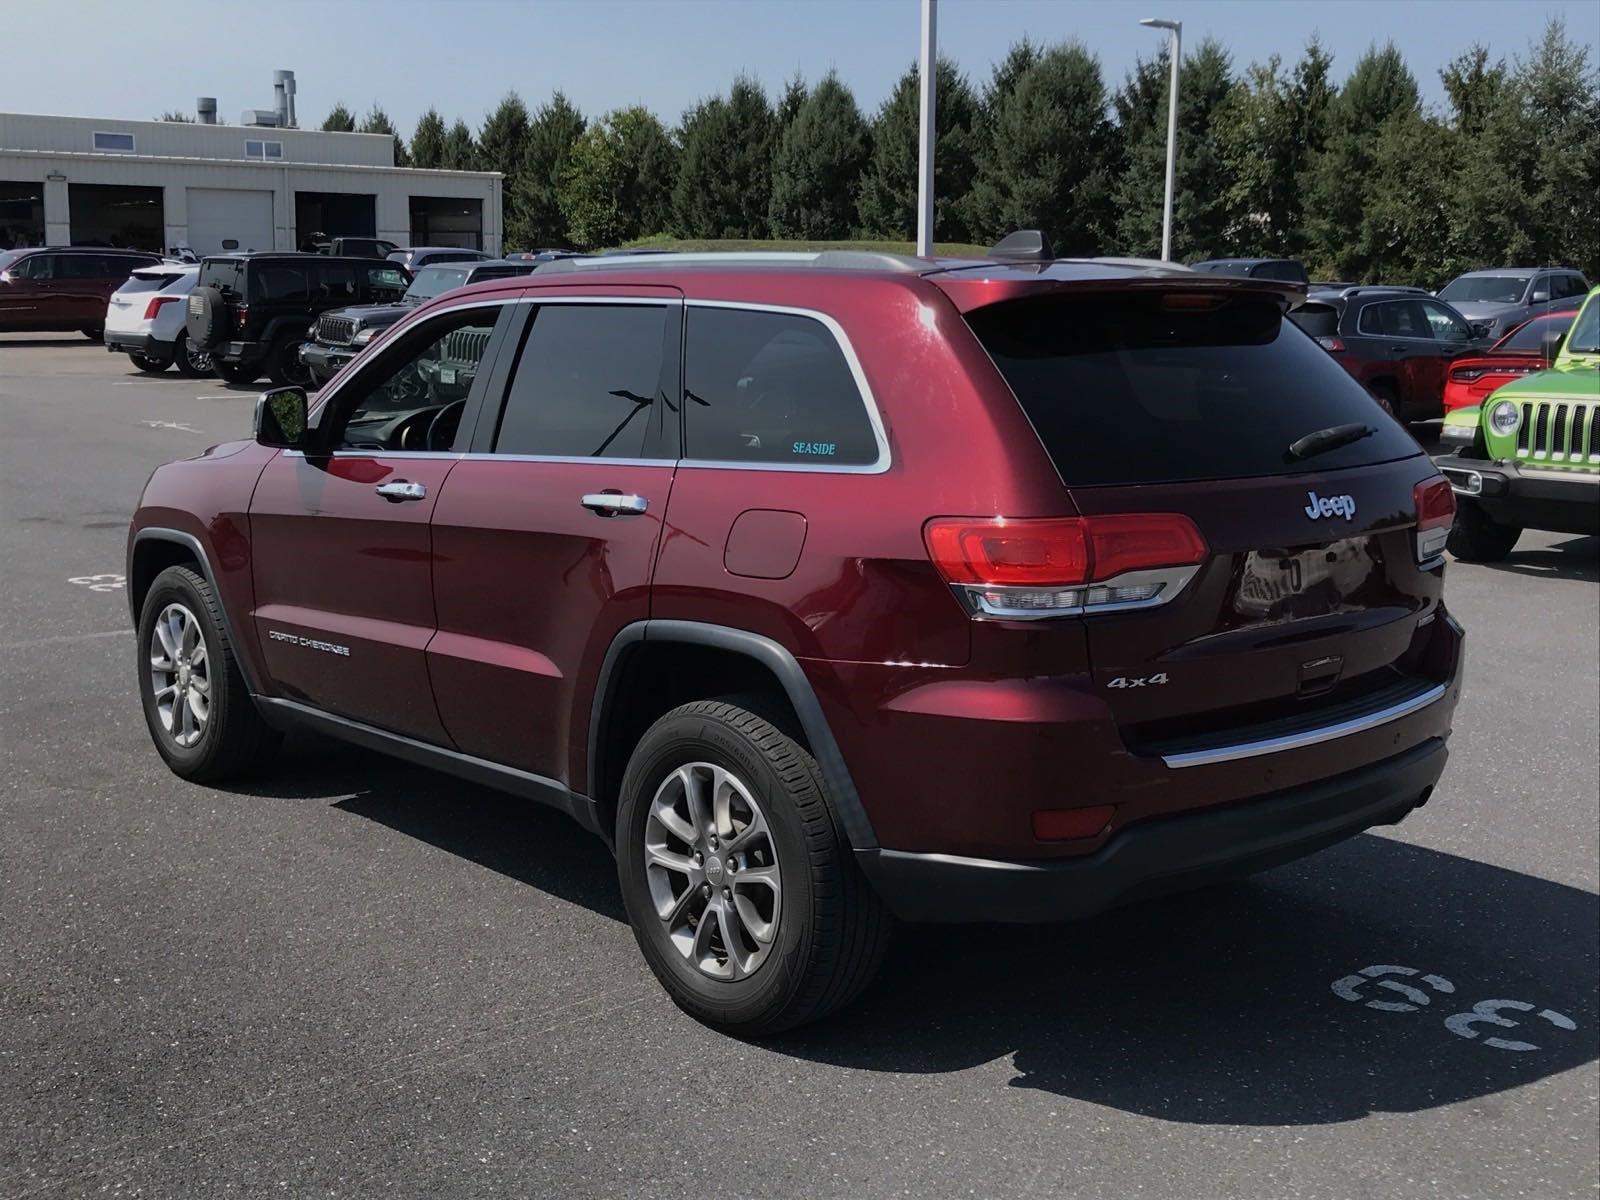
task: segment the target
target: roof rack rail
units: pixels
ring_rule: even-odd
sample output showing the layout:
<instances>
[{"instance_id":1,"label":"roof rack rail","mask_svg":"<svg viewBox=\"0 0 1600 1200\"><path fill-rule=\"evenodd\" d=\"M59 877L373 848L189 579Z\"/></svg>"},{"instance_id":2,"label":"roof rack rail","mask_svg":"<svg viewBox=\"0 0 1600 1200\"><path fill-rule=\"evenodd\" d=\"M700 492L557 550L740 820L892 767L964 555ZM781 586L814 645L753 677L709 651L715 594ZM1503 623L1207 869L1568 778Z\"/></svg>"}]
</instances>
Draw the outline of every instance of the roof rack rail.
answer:
<instances>
[{"instance_id":1,"label":"roof rack rail","mask_svg":"<svg viewBox=\"0 0 1600 1200\"><path fill-rule=\"evenodd\" d=\"M561 259L539 264L532 274L545 274L645 268L682 265L718 265L733 264L809 266L826 269L881 270L914 273L931 269L932 263L911 256L877 251L826 250L822 251L651 251L634 254L623 253Z\"/></svg>"},{"instance_id":2,"label":"roof rack rail","mask_svg":"<svg viewBox=\"0 0 1600 1200\"><path fill-rule=\"evenodd\" d=\"M1408 285L1393 285L1370 284L1352 286L1342 290L1339 294L1341 298L1347 298L1363 292L1377 291L1386 292L1394 292L1427 295L1433 294L1427 289Z\"/></svg>"}]
</instances>

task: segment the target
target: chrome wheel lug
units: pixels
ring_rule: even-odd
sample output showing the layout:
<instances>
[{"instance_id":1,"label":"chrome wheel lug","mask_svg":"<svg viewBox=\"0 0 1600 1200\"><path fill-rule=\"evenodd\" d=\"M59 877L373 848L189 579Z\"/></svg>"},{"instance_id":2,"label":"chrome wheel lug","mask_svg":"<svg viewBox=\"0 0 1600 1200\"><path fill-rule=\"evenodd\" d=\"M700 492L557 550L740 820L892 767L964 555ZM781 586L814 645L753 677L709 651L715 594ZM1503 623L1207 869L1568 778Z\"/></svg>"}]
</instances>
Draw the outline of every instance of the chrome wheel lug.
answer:
<instances>
[{"instance_id":1,"label":"chrome wheel lug","mask_svg":"<svg viewBox=\"0 0 1600 1200\"><path fill-rule=\"evenodd\" d=\"M704 884L701 888L702 897L709 899L712 894L712 887L708 884Z\"/></svg>"}]
</instances>

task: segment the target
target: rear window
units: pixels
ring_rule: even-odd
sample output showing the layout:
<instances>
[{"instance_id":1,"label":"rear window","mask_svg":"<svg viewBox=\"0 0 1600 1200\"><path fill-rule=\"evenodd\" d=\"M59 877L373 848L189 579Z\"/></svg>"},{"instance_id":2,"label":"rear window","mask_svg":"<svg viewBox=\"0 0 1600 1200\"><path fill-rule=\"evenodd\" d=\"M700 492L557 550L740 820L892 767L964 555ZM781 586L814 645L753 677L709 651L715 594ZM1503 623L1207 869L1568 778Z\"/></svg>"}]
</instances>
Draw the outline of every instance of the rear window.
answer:
<instances>
[{"instance_id":1,"label":"rear window","mask_svg":"<svg viewBox=\"0 0 1600 1200\"><path fill-rule=\"evenodd\" d=\"M1009 302L969 312L968 321L1021 403L1065 484L1072 486L1254 477L1331 470L1409 457L1421 452L1415 443L1333 359L1284 317L1271 300L1240 296L1203 309L1168 308L1171 292ZM1289 444L1318 429L1358 422L1374 427L1374 435L1301 461L1288 458Z\"/></svg>"},{"instance_id":2,"label":"rear window","mask_svg":"<svg viewBox=\"0 0 1600 1200\"><path fill-rule=\"evenodd\" d=\"M407 299L416 302L429 299L464 285L468 277L468 270L462 267L428 266L418 272L406 293Z\"/></svg>"},{"instance_id":3,"label":"rear window","mask_svg":"<svg viewBox=\"0 0 1600 1200\"><path fill-rule=\"evenodd\" d=\"M1288 318L1311 337L1332 337L1338 334L1339 313L1336 308L1330 305L1309 303L1290 313Z\"/></svg>"},{"instance_id":4,"label":"rear window","mask_svg":"<svg viewBox=\"0 0 1600 1200\"><path fill-rule=\"evenodd\" d=\"M237 260L223 259L221 260L206 260L202 262L197 283L197 287L215 287L228 299L238 299L243 295L244 279L244 264Z\"/></svg>"},{"instance_id":5,"label":"rear window","mask_svg":"<svg viewBox=\"0 0 1600 1200\"><path fill-rule=\"evenodd\" d=\"M149 293L158 292L172 288L185 278L185 273L139 271L134 273L130 277L118 290L123 294Z\"/></svg>"},{"instance_id":6,"label":"rear window","mask_svg":"<svg viewBox=\"0 0 1600 1200\"><path fill-rule=\"evenodd\" d=\"M1574 313L1562 318L1528 321L1502 340L1495 349L1528 352L1542 352L1546 342L1557 337L1568 329L1572 323Z\"/></svg>"}]
</instances>

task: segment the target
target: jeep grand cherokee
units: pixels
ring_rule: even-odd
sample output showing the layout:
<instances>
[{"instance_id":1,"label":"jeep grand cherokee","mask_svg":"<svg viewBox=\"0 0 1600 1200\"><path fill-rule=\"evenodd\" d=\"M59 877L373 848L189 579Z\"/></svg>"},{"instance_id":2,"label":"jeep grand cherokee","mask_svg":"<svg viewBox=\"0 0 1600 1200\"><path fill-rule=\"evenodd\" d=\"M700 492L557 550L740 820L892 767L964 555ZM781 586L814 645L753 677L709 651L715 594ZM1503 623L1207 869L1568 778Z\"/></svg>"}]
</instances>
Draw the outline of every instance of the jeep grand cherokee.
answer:
<instances>
[{"instance_id":1,"label":"jeep grand cherokee","mask_svg":"<svg viewBox=\"0 0 1600 1200\"><path fill-rule=\"evenodd\" d=\"M1459 683L1463 634L1440 599L1453 493L1417 445L1312 339L1284 318L1294 286L1115 261L944 261L834 252L757 258L674 255L561 262L452 293L416 310L309 405L298 388L263 395L254 437L156 471L131 525L128 570L142 705L157 750L181 777L214 781L263 767L288 727L312 728L558 807L614 848L622 898L643 955L674 1000L701 1020L756 1035L814 1020L856 996L879 964L893 917L914 921L1052 921L1285 860L1412 812L1440 779Z\"/></svg>"}]
</instances>

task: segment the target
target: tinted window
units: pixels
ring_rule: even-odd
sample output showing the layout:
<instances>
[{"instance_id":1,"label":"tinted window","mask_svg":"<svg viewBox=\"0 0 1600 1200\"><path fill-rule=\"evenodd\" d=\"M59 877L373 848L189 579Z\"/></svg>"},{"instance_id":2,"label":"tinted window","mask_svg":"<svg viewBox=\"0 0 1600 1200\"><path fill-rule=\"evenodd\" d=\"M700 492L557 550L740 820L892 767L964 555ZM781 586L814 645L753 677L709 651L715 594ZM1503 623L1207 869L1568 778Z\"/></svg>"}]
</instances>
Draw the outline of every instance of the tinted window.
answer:
<instances>
[{"instance_id":1,"label":"tinted window","mask_svg":"<svg viewBox=\"0 0 1600 1200\"><path fill-rule=\"evenodd\" d=\"M10 269L23 255L23 250L11 250L9 251L0 252L0 270L5 270Z\"/></svg>"},{"instance_id":2,"label":"tinted window","mask_svg":"<svg viewBox=\"0 0 1600 1200\"><path fill-rule=\"evenodd\" d=\"M310 299L308 273L303 267L279 264L261 264L251 271L251 300L273 302L306 302Z\"/></svg>"},{"instance_id":3,"label":"tinted window","mask_svg":"<svg viewBox=\"0 0 1600 1200\"><path fill-rule=\"evenodd\" d=\"M1575 313L1561 318L1545 320L1535 320L1527 322L1515 330L1496 345L1496 349L1535 353L1545 351L1545 342L1558 336L1570 328Z\"/></svg>"},{"instance_id":4,"label":"tinted window","mask_svg":"<svg viewBox=\"0 0 1600 1200\"><path fill-rule=\"evenodd\" d=\"M1292 312L1289 319L1309 335L1315 337L1332 337L1338 334L1339 314L1335 307L1324 304L1308 303Z\"/></svg>"},{"instance_id":5,"label":"tinted window","mask_svg":"<svg viewBox=\"0 0 1600 1200\"><path fill-rule=\"evenodd\" d=\"M173 273L141 271L133 273L130 278L120 286L119 291L123 294L150 293L166 290L183 290L180 286L186 278L185 273Z\"/></svg>"},{"instance_id":6,"label":"tinted window","mask_svg":"<svg viewBox=\"0 0 1600 1200\"><path fill-rule=\"evenodd\" d=\"M1572 328L1565 345L1565 352L1575 354L1592 354L1600 352L1600 300L1591 299L1585 304Z\"/></svg>"},{"instance_id":7,"label":"tinted window","mask_svg":"<svg viewBox=\"0 0 1600 1200\"><path fill-rule=\"evenodd\" d=\"M1249 273L1254 277L1284 281L1304 283L1307 279L1304 269L1298 263L1285 260L1279 260L1259 264Z\"/></svg>"},{"instance_id":8,"label":"tinted window","mask_svg":"<svg viewBox=\"0 0 1600 1200\"><path fill-rule=\"evenodd\" d=\"M1582 295L1587 289L1583 280L1579 275L1569 275L1557 276L1555 288L1552 293L1556 298L1564 298Z\"/></svg>"},{"instance_id":9,"label":"tinted window","mask_svg":"<svg viewBox=\"0 0 1600 1200\"><path fill-rule=\"evenodd\" d=\"M17 278L38 281L50 280L58 277L57 266L59 259L54 255L32 255L22 259L11 268L12 274Z\"/></svg>"},{"instance_id":10,"label":"tinted window","mask_svg":"<svg viewBox=\"0 0 1600 1200\"><path fill-rule=\"evenodd\" d=\"M1363 308L1359 320L1359 331L1364 334L1420 340L1433 340L1433 331L1426 312L1419 302L1411 300L1397 300L1369 304Z\"/></svg>"},{"instance_id":11,"label":"tinted window","mask_svg":"<svg viewBox=\"0 0 1600 1200\"><path fill-rule=\"evenodd\" d=\"M1275 303L1244 296L1224 299L1214 308L1168 308L1165 294L1011 301L970 312L967 319L1018 398L1065 483L1074 486L1262 476L1331 470L1416 455L1419 447L1328 354L1281 316ZM1304 461L1288 460L1288 444L1318 429L1358 422L1373 426L1375 435Z\"/></svg>"},{"instance_id":12,"label":"tinted window","mask_svg":"<svg viewBox=\"0 0 1600 1200\"><path fill-rule=\"evenodd\" d=\"M1472 334L1470 329L1462 318L1447 306L1431 300L1420 300L1420 304L1434 336L1437 340L1458 342L1471 340Z\"/></svg>"},{"instance_id":13,"label":"tinted window","mask_svg":"<svg viewBox=\"0 0 1600 1200\"><path fill-rule=\"evenodd\" d=\"M197 286L204 287L216 287L226 298L238 299L243 293L244 264L240 260L222 259L220 260L204 260L201 264Z\"/></svg>"},{"instance_id":14,"label":"tinted window","mask_svg":"<svg viewBox=\"0 0 1600 1200\"><path fill-rule=\"evenodd\" d=\"M1493 275L1489 276L1463 276L1453 281L1438 293L1440 298L1453 303L1478 302L1520 303L1530 279L1530 275Z\"/></svg>"},{"instance_id":15,"label":"tinted window","mask_svg":"<svg viewBox=\"0 0 1600 1200\"><path fill-rule=\"evenodd\" d=\"M495 445L497 453L574 457L675 458L677 416L670 399L675 394L677 306L551 304L536 309L505 403Z\"/></svg>"},{"instance_id":16,"label":"tinted window","mask_svg":"<svg viewBox=\"0 0 1600 1200\"><path fill-rule=\"evenodd\" d=\"M406 293L406 298L416 304L465 285L469 274L465 268L455 267L429 266L419 270Z\"/></svg>"},{"instance_id":17,"label":"tinted window","mask_svg":"<svg viewBox=\"0 0 1600 1200\"><path fill-rule=\"evenodd\" d=\"M337 264L310 271L310 282L316 302L320 304L351 304L358 299L356 288L356 268L346 264Z\"/></svg>"},{"instance_id":18,"label":"tinted window","mask_svg":"<svg viewBox=\"0 0 1600 1200\"><path fill-rule=\"evenodd\" d=\"M731 309L690 307L686 342L685 457L699 460L812 465L859 465L875 463L880 452L861 392L833 333L819 321L799 315Z\"/></svg>"}]
</instances>

